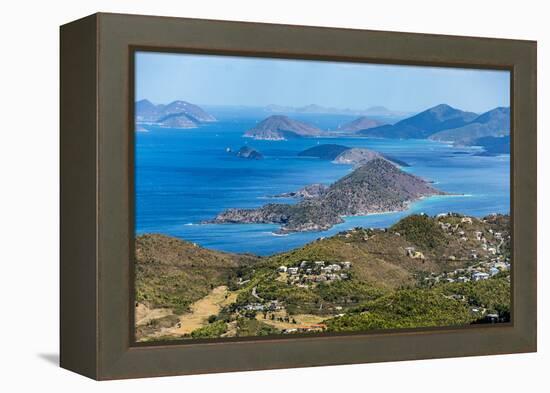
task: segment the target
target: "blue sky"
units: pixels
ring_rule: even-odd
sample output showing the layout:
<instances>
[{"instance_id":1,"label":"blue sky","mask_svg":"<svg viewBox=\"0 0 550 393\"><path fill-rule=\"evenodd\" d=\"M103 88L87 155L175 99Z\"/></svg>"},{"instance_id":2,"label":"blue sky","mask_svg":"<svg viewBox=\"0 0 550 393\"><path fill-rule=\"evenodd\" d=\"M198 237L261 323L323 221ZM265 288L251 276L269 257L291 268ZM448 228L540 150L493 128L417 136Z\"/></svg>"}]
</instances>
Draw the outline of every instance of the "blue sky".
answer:
<instances>
[{"instance_id":1,"label":"blue sky","mask_svg":"<svg viewBox=\"0 0 550 393\"><path fill-rule=\"evenodd\" d=\"M251 58L223 56L137 52L136 57L136 100L147 98L155 104L183 100L202 105L235 105L262 106L272 104L295 106L313 104L341 108L363 109L380 105L395 110L416 112L441 103L445 103L457 108L480 113L498 106L509 106L509 71L503 71L350 63L315 61Z\"/></svg>"}]
</instances>

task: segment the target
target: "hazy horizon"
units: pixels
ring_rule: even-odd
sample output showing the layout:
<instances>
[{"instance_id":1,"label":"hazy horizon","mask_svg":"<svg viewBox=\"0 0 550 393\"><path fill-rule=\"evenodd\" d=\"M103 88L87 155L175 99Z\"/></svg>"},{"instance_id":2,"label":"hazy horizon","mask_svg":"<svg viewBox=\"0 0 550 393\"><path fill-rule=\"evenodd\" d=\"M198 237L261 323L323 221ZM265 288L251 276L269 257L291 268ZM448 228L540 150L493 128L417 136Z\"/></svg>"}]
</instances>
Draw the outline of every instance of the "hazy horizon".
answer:
<instances>
[{"instance_id":1,"label":"hazy horizon","mask_svg":"<svg viewBox=\"0 0 550 393\"><path fill-rule=\"evenodd\" d=\"M404 112L419 112L439 104L447 104L458 109L482 113L497 107L508 107L510 103L510 71L418 66L413 66L265 58L147 52L136 52L135 100L147 99L155 104L166 104L180 99L199 105L262 107L272 105L298 107L313 105L341 109L361 110L381 106L393 111Z\"/></svg>"}]
</instances>

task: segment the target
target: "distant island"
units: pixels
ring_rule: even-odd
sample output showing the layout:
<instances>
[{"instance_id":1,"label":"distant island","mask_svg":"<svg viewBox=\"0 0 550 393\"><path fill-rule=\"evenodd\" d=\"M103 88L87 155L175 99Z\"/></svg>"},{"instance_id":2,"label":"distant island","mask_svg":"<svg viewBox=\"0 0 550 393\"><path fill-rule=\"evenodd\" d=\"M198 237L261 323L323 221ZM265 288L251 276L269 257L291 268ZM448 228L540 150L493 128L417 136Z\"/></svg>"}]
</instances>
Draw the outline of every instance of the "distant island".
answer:
<instances>
[{"instance_id":1,"label":"distant island","mask_svg":"<svg viewBox=\"0 0 550 393\"><path fill-rule=\"evenodd\" d=\"M458 145L475 145L480 138L491 137L503 137L510 134L510 108L499 107L485 113L477 117L469 123L461 127L446 130L438 132L429 136L429 139L440 141L452 142Z\"/></svg>"},{"instance_id":2,"label":"distant island","mask_svg":"<svg viewBox=\"0 0 550 393\"><path fill-rule=\"evenodd\" d=\"M195 128L204 123L209 123L217 121L216 118L198 106L185 101L177 100L166 105L162 104L156 105L146 99L135 102L135 118L137 126L141 126L145 124L151 125L159 127L182 129Z\"/></svg>"},{"instance_id":3,"label":"distant island","mask_svg":"<svg viewBox=\"0 0 550 393\"><path fill-rule=\"evenodd\" d=\"M266 112L275 113L281 113L318 114L328 115L369 116L397 118L410 115L410 112L400 111L389 109L383 106L372 106L365 109L339 108L331 107L327 107L315 104L311 104L299 107L279 105L272 104L263 108Z\"/></svg>"},{"instance_id":4,"label":"distant island","mask_svg":"<svg viewBox=\"0 0 550 393\"><path fill-rule=\"evenodd\" d=\"M348 132L353 133L359 131L381 126L385 124L384 122L366 116L362 116L350 122L345 124L338 128L338 131Z\"/></svg>"},{"instance_id":5,"label":"distant island","mask_svg":"<svg viewBox=\"0 0 550 393\"><path fill-rule=\"evenodd\" d=\"M264 158L262 154L256 150L252 148L247 146L242 146L236 154L237 157L241 158L257 160L260 160Z\"/></svg>"},{"instance_id":6,"label":"distant island","mask_svg":"<svg viewBox=\"0 0 550 393\"><path fill-rule=\"evenodd\" d=\"M320 136L323 132L318 128L306 123L292 119L286 116L278 115L274 115L265 119L249 130L244 133L244 136L259 140L269 140L276 141L285 140L290 138L309 137Z\"/></svg>"},{"instance_id":7,"label":"distant island","mask_svg":"<svg viewBox=\"0 0 550 393\"><path fill-rule=\"evenodd\" d=\"M481 138L499 138L508 136L510 132L510 107L499 107L486 112L480 115L470 112L462 111L445 104L440 104L411 117L402 120L393 125L384 125L356 131L357 135L380 138L407 139L427 139L444 142L450 142L457 146L480 146L484 147L487 143L491 144L491 140ZM505 151L505 145L499 151ZM504 141L500 140L495 143Z\"/></svg>"},{"instance_id":8,"label":"distant island","mask_svg":"<svg viewBox=\"0 0 550 393\"><path fill-rule=\"evenodd\" d=\"M329 160L337 164L350 164L356 166L362 165L373 159L378 158L385 159L397 165L406 167L409 166L406 162L372 150L364 148L351 148L346 146L334 144L322 144L305 150L299 153L298 156L305 157L314 157L325 160Z\"/></svg>"},{"instance_id":9,"label":"distant island","mask_svg":"<svg viewBox=\"0 0 550 393\"><path fill-rule=\"evenodd\" d=\"M478 115L474 113L462 111L445 104L440 104L413 116L400 121L393 125L387 125L366 129L358 133L365 136L376 137L406 139L424 139L439 131L463 126L474 120Z\"/></svg>"},{"instance_id":10,"label":"distant island","mask_svg":"<svg viewBox=\"0 0 550 393\"><path fill-rule=\"evenodd\" d=\"M403 210L407 209L410 203L421 198L434 195L441 195L446 194L434 188L425 180L402 171L384 158L374 158L368 162L329 186L327 190L316 197L305 199L295 204L269 204L259 208L251 209L229 209L220 213L208 223L258 223L281 224L280 232L321 231L326 230L336 224L343 222L342 216L363 215Z\"/></svg>"}]
</instances>

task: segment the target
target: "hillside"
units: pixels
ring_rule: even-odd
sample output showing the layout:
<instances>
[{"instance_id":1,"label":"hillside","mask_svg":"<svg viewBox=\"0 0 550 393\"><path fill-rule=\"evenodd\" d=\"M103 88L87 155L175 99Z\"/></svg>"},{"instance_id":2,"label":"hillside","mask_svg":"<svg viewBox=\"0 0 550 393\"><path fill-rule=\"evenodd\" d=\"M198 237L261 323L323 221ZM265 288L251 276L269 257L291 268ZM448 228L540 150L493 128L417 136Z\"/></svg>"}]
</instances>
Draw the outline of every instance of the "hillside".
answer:
<instances>
[{"instance_id":1,"label":"hillside","mask_svg":"<svg viewBox=\"0 0 550 393\"><path fill-rule=\"evenodd\" d=\"M281 224L281 232L314 231L325 230L342 221L342 216L360 215L403 210L407 208L410 202L426 196L443 194L425 181L415 176L402 171L386 160L381 158L375 158L356 169L350 174L333 183L323 194L316 198L311 198L292 205L286 204L270 204L254 209L231 209L221 212L211 223L264 223Z\"/></svg>"},{"instance_id":2,"label":"hillside","mask_svg":"<svg viewBox=\"0 0 550 393\"><path fill-rule=\"evenodd\" d=\"M148 100L144 99L135 103L135 117L136 123L146 123L169 128L194 128L203 123L215 122L216 118L198 106L185 101L177 100L166 105L162 104L155 105Z\"/></svg>"},{"instance_id":3,"label":"hillside","mask_svg":"<svg viewBox=\"0 0 550 393\"><path fill-rule=\"evenodd\" d=\"M385 159L384 156L377 152L369 149L361 148L350 148L339 154L333 161L334 163L339 164L349 164L358 166L363 165L374 159L380 158L381 159Z\"/></svg>"},{"instance_id":4,"label":"hillside","mask_svg":"<svg viewBox=\"0 0 550 393\"><path fill-rule=\"evenodd\" d=\"M478 115L474 113L462 111L445 104L440 104L413 116L400 121L393 125L385 125L364 130L358 132L358 134L369 137L390 138L415 139L423 139L439 131L463 126L475 119Z\"/></svg>"},{"instance_id":5,"label":"hillside","mask_svg":"<svg viewBox=\"0 0 550 393\"><path fill-rule=\"evenodd\" d=\"M345 124L338 128L339 131L341 131L353 133L362 130L364 130L384 125L383 122L366 116L362 116L350 122Z\"/></svg>"},{"instance_id":6,"label":"hillside","mask_svg":"<svg viewBox=\"0 0 550 393\"><path fill-rule=\"evenodd\" d=\"M140 324L136 328L138 340L269 335L325 331L365 331L376 329L463 325L510 320L510 217L501 215L489 216L481 219L448 213L433 217L422 215L409 216L387 229L354 228L280 254L261 258L210 251L186 242L160 235L139 236L136 245L137 300Z\"/></svg>"},{"instance_id":7,"label":"hillside","mask_svg":"<svg viewBox=\"0 0 550 393\"><path fill-rule=\"evenodd\" d=\"M172 308L177 312L183 311L194 301L206 295L210 290L212 285L223 285L237 272L238 268L255 262L258 258L248 255L230 254L206 249L191 243L163 235L149 234L136 237L136 301L142 303L151 308L162 307ZM187 283L182 286L178 283Z\"/></svg>"},{"instance_id":8,"label":"hillside","mask_svg":"<svg viewBox=\"0 0 550 393\"><path fill-rule=\"evenodd\" d=\"M385 159L399 166L409 166L406 162L384 154L365 148L351 148L346 146L334 144L321 144L298 153L298 156L305 157L313 157L325 160L330 160L337 164L347 164L357 166L363 165L374 158L380 158Z\"/></svg>"},{"instance_id":9,"label":"hillside","mask_svg":"<svg viewBox=\"0 0 550 393\"><path fill-rule=\"evenodd\" d=\"M185 129L198 127L198 123L194 119L187 115L182 113L175 113L164 116L160 118L156 121L157 125L168 128Z\"/></svg>"},{"instance_id":10,"label":"hillside","mask_svg":"<svg viewBox=\"0 0 550 393\"><path fill-rule=\"evenodd\" d=\"M245 132L244 136L260 140L284 140L290 138L318 136L322 134L321 130L309 124L291 119L289 117L280 115L274 115L265 119L249 130Z\"/></svg>"},{"instance_id":11,"label":"hillside","mask_svg":"<svg viewBox=\"0 0 550 393\"><path fill-rule=\"evenodd\" d=\"M298 190L280 194L274 196L274 197L285 198L302 198L304 199L317 198L321 196L326 193L329 187L323 184L316 183L315 184L308 185Z\"/></svg>"},{"instance_id":12,"label":"hillside","mask_svg":"<svg viewBox=\"0 0 550 393\"><path fill-rule=\"evenodd\" d=\"M461 127L444 130L431 135L429 139L441 141L452 142L458 145L470 145L480 138L489 137L501 137L509 135L510 131L510 108L506 107L499 107L482 114L468 124Z\"/></svg>"}]
</instances>

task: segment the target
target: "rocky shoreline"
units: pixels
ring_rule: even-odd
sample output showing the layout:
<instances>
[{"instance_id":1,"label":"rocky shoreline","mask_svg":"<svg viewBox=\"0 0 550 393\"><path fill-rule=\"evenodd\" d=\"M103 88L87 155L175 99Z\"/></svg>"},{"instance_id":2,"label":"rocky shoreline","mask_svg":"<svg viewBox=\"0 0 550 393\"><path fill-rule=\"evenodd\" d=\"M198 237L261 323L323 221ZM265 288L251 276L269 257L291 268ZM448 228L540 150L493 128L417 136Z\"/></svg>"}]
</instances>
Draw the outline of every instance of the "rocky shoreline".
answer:
<instances>
[{"instance_id":1,"label":"rocky shoreline","mask_svg":"<svg viewBox=\"0 0 550 393\"><path fill-rule=\"evenodd\" d=\"M306 198L295 204L271 203L258 208L250 209L242 209L236 208L225 210L206 223L259 224L277 224L281 226L278 233L302 232L307 231L324 231L335 225L343 222L343 216L355 216L406 210L411 203L424 197L436 195L445 195L445 193L432 187L427 181L402 171L393 164L382 158L375 158L361 166L328 187L317 195ZM295 192L296 196L300 197L299 192Z\"/></svg>"}]
</instances>

